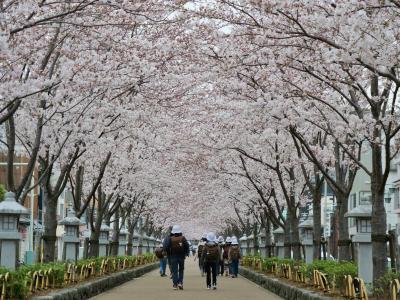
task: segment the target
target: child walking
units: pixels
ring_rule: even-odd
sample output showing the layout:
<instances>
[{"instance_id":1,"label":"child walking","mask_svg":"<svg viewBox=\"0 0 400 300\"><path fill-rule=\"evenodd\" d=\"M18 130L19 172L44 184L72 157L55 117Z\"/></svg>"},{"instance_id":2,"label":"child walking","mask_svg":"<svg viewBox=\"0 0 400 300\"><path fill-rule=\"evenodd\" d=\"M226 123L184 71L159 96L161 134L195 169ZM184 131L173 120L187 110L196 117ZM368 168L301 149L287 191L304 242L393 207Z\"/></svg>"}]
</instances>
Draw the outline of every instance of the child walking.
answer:
<instances>
[{"instance_id":1,"label":"child walking","mask_svg":"<svg viewBox=\"0 0 400 300\"><path fill-rule=\"evenodd\" d=\"M205 269L206 275L206 281L207 289L211 289L216 290L217 288L217 278L218 266L220 254L219 246L216 242L216 235L212 232L207 233L207 242L204 247L202 255L204 262Z\"/></svg>"}]
</instances>

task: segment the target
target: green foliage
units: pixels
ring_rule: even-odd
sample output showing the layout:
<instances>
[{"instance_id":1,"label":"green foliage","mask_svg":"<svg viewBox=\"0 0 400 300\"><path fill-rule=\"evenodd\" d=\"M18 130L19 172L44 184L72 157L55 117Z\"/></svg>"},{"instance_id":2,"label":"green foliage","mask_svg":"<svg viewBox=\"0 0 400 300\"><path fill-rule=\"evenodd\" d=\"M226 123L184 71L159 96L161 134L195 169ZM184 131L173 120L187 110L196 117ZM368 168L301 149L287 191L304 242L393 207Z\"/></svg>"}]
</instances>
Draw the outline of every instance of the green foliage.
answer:
<instances>
[{"instance_id":1,"label":"green foliage","mask_svg":"<svg viewBox=\"0 0 400 300\"><path fill-rule=\"evenodd\" d=\"M306 264L302 261L298 261L291 259L280 259L277 257L271 257L269 258L262 259L263 269L268 272L272 271L274 265L278 267L284 264L290 265L292 269L297 269L301 272L310 280L312 280L313 274L313 270L317 270L325 274L327 278L331 285L336 284L334 285L340 288L343 287L344 275L350 275L353 277L357 276L357 267L354 263L348 262L342 262L319 260L314 261L312 264ZM247 261L254 257L250 256L245 256L243 261Z\"/></svg>"},{"instance_id":2,"label":"green foliage","mask_svg":"<svg viewBox=\"0 0 400 300\"><path fill-rule=\"evenodd\" d=\"M0 202L4 200L4 198L6 191L4 185L0 184Z\"/></svg>"},{"instance_id":3,"label":"green foliage","mask_svg":"<svg viewBox=\"0 0 400 300\"><path fill-rule=\"evenodd\" d=\"M400 281L400 273L388 272L382 277L375 281L373 291L375 296L378 296L383 297L384 295L384 291L385 291L389 288L391 281L395 279L399 279Z\"/></svg>"},{"instance_id":4,"label":"green foliage","mask_svg":"<svg viewBox=\"0 0 400 300\"><path fill-rule=\"evenodd\" d=\"M11 292L11 299L26 299L28 295L30 286L32 279L32 274L36 271L47 271L51 269L53 271L55 287L62 287L64 283L64 276L67 269L67 263L61 262L57 263L52 263L28 265L20 266L17 270L12 272L5 268L0 267L0 276L4 276L5 274L9 273L10 278L6 285L7 291ZM106 257L100 257L96 258L78 260L76 264L79 270L85 265L95 262L97 274L100 270L101 262ZM134 262L137 258L134 256L121 256L117 257L108 257L111 259L118 259L122 261L127 258L129 262ZM154 254L145 254L144 256L148 261L152 261Z\"/></svg>"},{"instance_id":5,"label":"green foliage","mask_svg":"<svg viewBox=\"0 0 400 300\"><path fill-rule=\"evenodd\" d=\"M331 284L333 283L339 288L343 287L344 275L351 275L352 277L356 277L358 272L357 271L357 267L354 263L350 262L338 262L330 260L329 261L321 260L316 260L311 264L307 265L306 272L306 276L311 279L312 277L313 270L317 270L321 272L326 275L327 279Z\"/></svg>"}]
</instances>

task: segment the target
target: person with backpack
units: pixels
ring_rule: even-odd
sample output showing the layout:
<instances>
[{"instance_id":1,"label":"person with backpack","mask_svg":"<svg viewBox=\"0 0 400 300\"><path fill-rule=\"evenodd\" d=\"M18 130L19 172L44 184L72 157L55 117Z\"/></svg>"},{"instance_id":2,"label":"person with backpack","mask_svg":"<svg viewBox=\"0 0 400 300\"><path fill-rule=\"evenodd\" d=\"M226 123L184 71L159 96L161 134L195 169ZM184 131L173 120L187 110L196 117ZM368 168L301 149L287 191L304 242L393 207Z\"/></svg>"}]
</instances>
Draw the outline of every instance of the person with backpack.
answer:
<instances>
[{"instance_id":1,"label":"person with backpack","mask_svg":"<svg viewBox=\"0 0 400 300\"><path fill-rule=\"evenodd\" d=\"M238 241L236 237L233 237L231 246L228 253L228 260L230 261L231 265L231 273L232 271L231 277L233 278L237 278L238 273L239 261L241 258L240 250Z\"/></svg>"},{"instance_id":2,"label":"person with backpack","mask_svg":"<svg viewBox=\"0 0 400 300\"><path fill-rule=\"evenodd\" d=\"M170 260L171 266L173 286L173 290L183 290L184 264L185 258L189 256L189 246L188 242L182 233L180 225L173 225L171 232L171 236L165 239L163 247L165 250Z\"/></svg>"},{"instance_id":3,"label":"person with backpack","mask_svg":"<svg viewBox=\"0 0 400 300\"><path fill-rule=\"evenodd\" d=\"M196 256L195 256L194 260L198 259L199 268L201 273L202 278L204 275L204 262L202 258L202 253L205 245L207 241L207 235L208 234L204 233L201 239L198 244Z\"/></svg>"},{"instance_id":4,"label":"person with backpack","mask_svg":"<svg viewBox=\"0 0 400 300\"><path fill-rule=\"evenodd\" d=\"M163 246L161 243L155 250L155 254L158 259L159 259L160 267L160 276L163 277L167 276L166 273L167 257L166 253L163 248Z\"/></svg>"},{"instance_id":5,"label":"person with backpack","mask_svg":"<svg viewBox=\"0 0 400 300\"><path fill-rule=\"evenodd\" d=\"M223 256L222 254L224 264L224 268L225 276L230 276L231 272L231 265L229 261L228 256L229 250L231 246L231 237L227 237L225 243L224 247L223 248Z\"/></svg>"},{"instance_id":6,"label":"person with backpack","mask_svg":"<svg viewBox=\"0 0 400 300\"><path fill-rule=\"evenodd\" d=\"M223 276L224 272L224 266L223 251L225 243L224 240L223 236L219 236L218 238L218 242L220 254L219 261L218 269L218 273L219 275Z\"/></svg>"},{"instance_id":7,"label":"person with backpack","mask_svg":"<svg viewBox=\"0 0 400 300\"><path fill-rule=\"evenodd\" d=\"M202 256L204 261L204 266L206 274L206 281L207 289L211 289L211 283L212 285L212 289L215 290L217 289L217 276L219 261L220 253L219 246L216 240L215 234L210 231L207 235L207 242L204 247L202 252ZM212 274L212 279L211 277Z\"/></svg>"}]
</instances>

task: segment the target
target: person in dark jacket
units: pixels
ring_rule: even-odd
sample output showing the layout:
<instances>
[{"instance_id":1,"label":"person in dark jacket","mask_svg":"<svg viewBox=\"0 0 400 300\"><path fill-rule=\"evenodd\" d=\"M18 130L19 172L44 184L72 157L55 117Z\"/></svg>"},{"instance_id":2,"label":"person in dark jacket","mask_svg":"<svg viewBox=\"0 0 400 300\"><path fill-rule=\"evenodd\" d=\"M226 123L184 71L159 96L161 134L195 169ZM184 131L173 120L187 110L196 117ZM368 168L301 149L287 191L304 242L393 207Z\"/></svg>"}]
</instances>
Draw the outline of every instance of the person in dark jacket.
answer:
<instances>
[{"instance_id":1,"label":"person in dark jacket","mask_svg":"<svg viewBox=\"0 0 400 300\"><path fill-rule=\"evenodd\" d=\"M211 283L212 283L212 287L215 291L217 288L217 277L220 254L219 246L214 233L210 232L207 235L207 242L203 249L202 253L202 257L204 262L204 266L206 274L206 281L207 289L211 289ZM212 276L212 282L211 280L211 274Z\"/></svg>"},{"instance_id":2,"label":"person in dark jacket","mask_svg":"<svg viewBox=\"0 0 400 300\"><path fill-rule=\"evenodd\" d=\"M164 241L163 247L167 253L170 260L171 266L173 286L174 290L178 289L183 290L184 264L185 258L189 256L189 245L186 239L183 235L180 225L174 225L171 231L171 236L166 238Z\"/></svg>"}]
</instances>

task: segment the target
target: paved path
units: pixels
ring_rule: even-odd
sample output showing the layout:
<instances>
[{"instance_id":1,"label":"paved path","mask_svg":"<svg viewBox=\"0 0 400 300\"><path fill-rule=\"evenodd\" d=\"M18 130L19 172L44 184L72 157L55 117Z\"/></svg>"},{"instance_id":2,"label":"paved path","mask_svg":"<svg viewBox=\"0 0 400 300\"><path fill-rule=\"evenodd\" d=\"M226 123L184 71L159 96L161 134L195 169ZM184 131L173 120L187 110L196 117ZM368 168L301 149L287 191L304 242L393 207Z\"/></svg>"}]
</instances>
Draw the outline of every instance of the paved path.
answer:
<instances>
[{"instance_id":1,"label":"paved path","mask_svg":"<svg viewBox=\"0 0 400 300\"><path fill-rule=\"evenodd\" d=\"M236 278L217 277L218 289L215 291L206 289L205 277L201 277L197 267L197 264L193 262L193 257L186 259L184 283L184 291L173 291L171 280L167 277L160 277L158 271L154 271L134 280L117 287L91 299L96 300L127 300L131 299L144 300L200 300L209 299L211 293L214 295L214 299L223 300L280 300L283 299L273 294L242 277Z\"/></svg>"}]
</instances>

